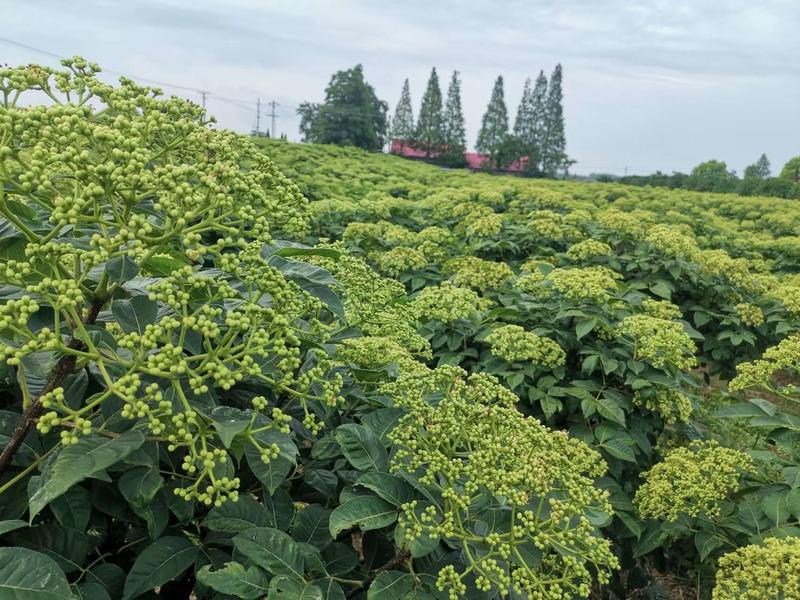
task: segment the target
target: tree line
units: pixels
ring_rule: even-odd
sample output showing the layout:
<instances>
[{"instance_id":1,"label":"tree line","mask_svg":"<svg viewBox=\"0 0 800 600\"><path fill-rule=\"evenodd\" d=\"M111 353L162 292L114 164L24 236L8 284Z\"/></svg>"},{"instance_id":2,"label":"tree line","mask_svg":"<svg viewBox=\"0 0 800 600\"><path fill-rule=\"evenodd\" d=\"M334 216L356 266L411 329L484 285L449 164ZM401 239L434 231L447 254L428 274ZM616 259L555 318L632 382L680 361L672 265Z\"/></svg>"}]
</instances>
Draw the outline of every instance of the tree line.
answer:
<instances>
[{"instance_id":1,"label":"tree line","mask_svg":"<svg viewBox=\"0 0 800 600\"><path fill-rule=\"evenodd\" d=\"M362 65L333 74L325 92L325 100L321 103L303 102L298 109L302 139L306 142L357 146L372 151L380 151L389 140L396 140L423 151L432 161L451 166L465 165L466 129L462 106L460 73L454 70L444 98L436 69L432 69L421 103L418 118L414 118L409 81L405 80L400 98L392 119L388 119L388 104L378 98L373 87L365 80ZM541 70L534 83L530 78L526 80L514 123L510 130L502 75L497 78L474 146L478 152L487 156L487 168L494 169L506 167L518 161L528 175L553 176L565 171L572 162L567 155L563 113L562 68L560 64L555 67L549 81Z\"/></svg>"},{"instance_id":2,"label":"tree line","mask_svg":"<svg viewBox=\"0 0 800 600\"><path fill-rule=\"evenodd\" d=\"M642 186L647 185L707 192L734 193L750 196L770 196L800 199L800 155L790 159L783 167L777 176L772 176L770 161L764 153L757 161L746 167L740 179L735 170L730 170L724 161L711 160L698 164L689 174L678 172L667 174L660 171L649 175L635 175L620 177L609 175L597 175L593 178L602 181L616 181L627 184Z\"/></svg>"},{"instance_id":3,"label":"tree line","mask_svg":"<svg viewBox=\"0 0 800 600\"><path fill-rule=\"evenodd\" d=\"M529 77L525 83L513 127L509 130L509 119L505 99L503 76L496 79L486 111L483 116L475 147L477 151L488 156L487 168L502 168L520 160L524 171L534 175L554 176L572 164L566 153L566 142L564 126L562 80L563 72L560 64L555 67L549 82L541 70L534 85ZM433 67L423 96L418 117L415 123L408 78L404 83L400 98L391 123L391 137L425 152L426 156L439 162L453 166L463 165L466 148L465 122L462 110L459 72L454 71L450 80L446 100L443 104L438 74Z\"/></svg>"}]
</instances>

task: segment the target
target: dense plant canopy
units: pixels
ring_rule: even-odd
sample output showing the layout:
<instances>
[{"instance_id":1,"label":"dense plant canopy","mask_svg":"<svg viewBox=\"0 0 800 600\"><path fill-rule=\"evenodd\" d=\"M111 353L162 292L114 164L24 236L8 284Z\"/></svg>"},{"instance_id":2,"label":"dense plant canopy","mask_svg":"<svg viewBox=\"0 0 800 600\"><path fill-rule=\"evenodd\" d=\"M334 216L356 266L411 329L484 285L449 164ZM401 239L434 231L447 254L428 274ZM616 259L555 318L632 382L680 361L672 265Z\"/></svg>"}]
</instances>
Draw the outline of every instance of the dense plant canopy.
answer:
<instances>
[{"instance_id":1,"label":"dense plant canopy","mask_svg":"<svg viewBox=\"0 0 800 600\"><path fill-rule=\"evenodd\" d=\"M666 575L689 583L706 599L794 597L800 523L800 419L792 409L800 396L794 383L800 363L800 250L795 237L800 209L783 200L499 177L441 169L353 149L248 139L211 128L201 108L123 79L117 87L100 82L95 65L73 58L59 71L34 66L0 69L0 590L11 598L392 599L658 597Z\"/></svg>"}]
</instances>

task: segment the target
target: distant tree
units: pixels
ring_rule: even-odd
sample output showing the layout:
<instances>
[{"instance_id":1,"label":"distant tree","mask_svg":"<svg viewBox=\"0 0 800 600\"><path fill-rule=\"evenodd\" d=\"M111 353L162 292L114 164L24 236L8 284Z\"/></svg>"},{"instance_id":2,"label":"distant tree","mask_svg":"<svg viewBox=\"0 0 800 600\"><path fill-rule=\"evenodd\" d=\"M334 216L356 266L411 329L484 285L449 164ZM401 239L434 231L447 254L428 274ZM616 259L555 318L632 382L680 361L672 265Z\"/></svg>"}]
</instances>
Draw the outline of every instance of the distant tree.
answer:
<instances>
[{"instance_id":1,"label":"distant tree","mask_svg":"<svg viewBox=\"0 0 800 600\"><path fill-rule=\"evenodd\" d=\"M542 156L546 135L547 109L548 85L548 81L541 69L533 89L533 112L534 134L534 144L536 151L534 157L534 169L538 172L542 172Z\"/></svg>"},{"instance_id":2,"label":"distant tree","mask_svg":"<svg viewBox=\"0 0 800 600\"><path fill-rule=\"evenodd\" d=\"M465 123L461 101L459 71L454 71L449 84L443 118L443 142L444 152L441 160L451 166L459 166L465 164L464 153L466 149L466 142Z\"/></svg>"},{"instance_id":3,"label":"distant tree","mask_svg":"<svg viewBox=\"0 0 800 600\"><path fill-rule=\"evenodd\" d=\"M488 107L482 119L482 124L477 138L476 149L480 152L489 155L489 166L493 168L498 165L498 157L503 149L504 145L508 144L508 116L504 98L503 77L499 76L496 80Z\"/></svg>"},{"instance_id":4,"label":"distant tree","mask_svg":"<svg viewBox=\"0 0 800 600\"><path fill-rule=\"evenodd\" d=\"M792 158L786 163L781 171L780 178L796 183L800 183L800 155Z\"/></svg>"},{"instance_id":5,"label":"distant tree","mask_svg":"<svg viewBox=\"0 0 800 600\"><path fill-rule=\"evenodd\" d=\"M513 130L514 144L513 153L518 155L513 157L512 161L522 157L528 157L528 170L532 171L536 169L540 152L537 142L537 135L536 110L534 94L530 77L525 82L522 97L517 112Z\"/></svg>"},{"instance_id":6,"label":"distant tree","mask_svg":"<svg viewBox=\"0 0 800 600\"><path fill-rule=\"evenodd\" d=\"M427 157L438 152L443 142L443 128L442 97L438 77L434 66L431 73L422 101L415 136L415 144L425 152Z\"/></svg>"},{"instance_id":7,"label":"distant tree","mask_svg":"<svg viewBox=\"0 0 800 600\"><path fill-rule=\"evenodd\" d=\"M542 170L549 176L554 176L569 162L565 151L566 146L562 100L563 100L562 83L562 66L557 64L551 76L545 105L544 128L544 141L542 145Z\"/></svg>"},{"instance_id":8,"label":"distant tree","mask_svg":"<svg viewBox=\"0 0 800 600\"><path fill-rule=\"evenodd\" d=\"M744 171L744 179L767 179L770 175L770 163L766 155L767 154L762 154L756 162L746 167Z\"/></svg>"},{"instance_id":9,"label":"distant tree","mask_svg":"<svg viewBox=\"0 0 800 600\"><path fill-rule=\"evenodd\" d=\"M716 160L710 160L699 164L693 168L688 178L687 183L688 188L696 191L727 192L735 190L738 180L734 171L729 171L725 162Z\"/></svg>"},{"instance_id":10,"label":"distant tree","mask_svg":"<svg viewBox=\"0 0 800 600\"><path fill-rule=\"evenodd\" d=\"M356 146L369 150L377 151L383 147L387 135L388 121L387 115L388 105L377 98L373 87L365 81L362 66L358 65L353 68L337 72L332 77L325 91L326 95L325 102L321 104L309 103L302 103L297 111L300 117L300 131L305 142L335 144L349 146Z\"/></svg>"},{"instance_id":11,"label":"distant tree","mask_svg":"<svg viewBox=\"0 0 800 600\"><path fill-rule=\"evenodd\" d=\"M392 122L392 136L396 139L405 141L409 141L413 139L415 132L415 126L408 79L406 79L403 86L400 99L397 105Z\"/></svg>"}]
</instances>

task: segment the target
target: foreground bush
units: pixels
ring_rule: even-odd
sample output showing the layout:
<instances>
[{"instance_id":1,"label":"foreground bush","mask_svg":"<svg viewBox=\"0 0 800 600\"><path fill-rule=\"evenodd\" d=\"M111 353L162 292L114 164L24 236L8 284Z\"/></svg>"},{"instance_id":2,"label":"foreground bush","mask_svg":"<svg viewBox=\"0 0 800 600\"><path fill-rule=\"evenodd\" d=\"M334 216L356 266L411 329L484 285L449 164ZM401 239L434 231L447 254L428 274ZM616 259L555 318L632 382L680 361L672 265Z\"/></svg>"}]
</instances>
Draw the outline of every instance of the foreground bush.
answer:
<instances>
[{"instance_id":1,"label":"foreground bush","mask_svg":"<svg viewBox=\"0 0 800 600\"><path fill-rule=\"evenodd\" d=\"M0 342L0 588L15 598L249 598L292 599L493 597L513 593L556 599L588 594L593 583L606 581L618 562L599 530L612 516L607 492L595 485L606 468L600 455L581 442L518 412L513 394L490 375L469 376L459 369L431 369L417 360L432 356L428 342L417 330L417 311L398 282L384 278L338 246L303 246L309 222L305 197L248 140L209 128L199 107L123 80L118 88L99 82L96 66L74 58L59 72L36 66L0 70ZM47 105L22 103L45 97Z\"/></svg>"}]
</instances>

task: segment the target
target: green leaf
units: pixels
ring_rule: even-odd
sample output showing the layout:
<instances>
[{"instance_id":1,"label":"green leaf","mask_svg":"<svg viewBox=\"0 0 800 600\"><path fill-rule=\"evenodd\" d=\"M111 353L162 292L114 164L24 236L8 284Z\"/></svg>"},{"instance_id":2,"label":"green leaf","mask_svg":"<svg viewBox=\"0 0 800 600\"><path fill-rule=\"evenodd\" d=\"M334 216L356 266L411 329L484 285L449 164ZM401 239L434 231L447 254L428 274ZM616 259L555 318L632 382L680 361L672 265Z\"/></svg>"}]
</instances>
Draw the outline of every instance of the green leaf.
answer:
<instances>
[{"instance_id":1,"label":"green leaf","mask_svg":"<svg viewBox=\"0 0 800 600\"><path fill-rule=\"evenodd\" d=\"M579 340L593 330L597 324L596 319L592 318L587 319L582 319L577 322L575 328L577 340Z\"/></svg>"},{"instance_id":2,"label":"green leaf","mask_svg":"<svg viewBox=\"0 0 800 600\"><path fill-rule=\"evenodd\" d=\"M120 284L124 283L132 279L138 274L139 268L136 262L126 255L111 258L106 264L106 271L108 274L110 282Z\"/></svg>"},{"instance_id":3,"label":"green leaf","mask_svg":"<svg viewBox=\"0 0 800 600\"><path fill-rule=\"evenodd\" d=\"M74 598L66 578L56 562L48 556L26 548L0 547L0 597L4 600L73 600Z\"/></svg>"},{"instance_id":4,"label":"green leaf","mask_svg":"<svg viewBox=\"0 0 800 600\"><path fill-rule=\"evenodd\" d=\"M378 575L370 586L367 595L367 600L398 600L413 589L415 585L414 577L408 573L399 571L383 571Z\"/></svg>"},{"instance_id":5,"label":"green leaf","mask_svg":"<svg viewBox=\"0 0 800 600\"><path fill-rule=\"evenodd\" d=\"M90 582L88 583L83 583L79 584L73 588L76 594L76 597L82 600L112 600L106 589L101 584Z\"/></svg>"},{"instance_id":6,"label":"green leaf","mask_svg":"<svg viewBox=\"0 0 800 600\"><path fill-rule=\"evenodd\" d=\"M269 430L258 434L257 439L260 445L268 447L274 442L279 448L279 455L265 464L257 447L251 444L247 445L245 452L248 464L253 472L270 494L274 493L289 474L295 465L298 450L293 441L287 435L277 431Z\"/></svg>"},{"instance_id":7,"label":"green leaf","mask_svg":"<svg viewBox=\"0 0 800 600\"><path fill-rule=\"evenodd\" d=\"M795 518L800 519L800 489L793 489L786 494L786 500L787 506L790 511L795 517ZM0 523L0 528L2 525Z\"/></svg>"},{"instance_id":8,"label":"green leaf","mask_svg":"<svg viewBox=\"0 0 800 600\"><path fill-rule=\"evenodd\" d=\"M228 406L217 406L210 411L208 415L220 439L225 447L230 449L234 438L246 430L250 424L251 414L247 412Z\"/></svg>"},{"instance_id":9,"label":"green leaf","mask_svg":"<svg viewBox=\"0 0 800 600\"><path fill-rule=\"evenodd\" d=\"M701 530L695 534L694 538L695 546L700 556L701 562L706 560L707 557L715 550L725 545L726 542L718 537L712 532Z\"/></svg>"},{"instance_id":10,"label":"green leaf","mask_svg":"<svg viewBox=\"0 0 800 600\"><path fill-rule=\"evenodd\" d=\"M659 523L651 523L645 532L634 547L634 559L642 556L658 548L666 540L667 534L661 528Z\"/></svg>"},{"instance_id":11,"label":"green leaf","mask_svg":"<svg viewBox=\"0 0 800 600\"><path fill-rule=\"evenodd\" d=\"M234 535L251 528L267 527L272 524L268 512L259 502L249 495L244 494L239 496L238 501L234 502L230 501L225 502L220 506L212 508L202 522L203 526L213 531Z\"/></svg>"},{"instance_id":12,"label":"green leaf","mask_svg":"<svg viewBox=\"0 0 800 600\"><path fill-rule=\"evenodd\" d=\"M176 270L180 269L191 263L185 255L166 255L160 254L147 258L142 264L142 268L148 275L163 276L169 276Z\"/></svg>"},{"instance_id":13,"label":"green leaf","mask_svg":"<svg viewBox=\"0 0 800 600\"><path fill-rule=\"evenodd\" d=\"M57 562L62 571L68 574L78 570L83 566L89 551L89 540L83 532L68 528L55 523L44 523L28 528L15 530L7 535L11 545L25 547L47 555Z\"/></svg>"},{"instance_id":14,"label":"green leaf","mask_svg":"<svg viewBox=\"0 0 800 600\"><path fill-rule=\"evenodd\" d=\"M146 592L177 578L194 563L199 553L199 548L183 537L173 536L166 536L159 539L143 550L136 559L126 579L123 594L123 600L134 598Z\"/></svg>"},{"instance_id":15,"label":"green leaf","mask_svg":"<svg viewBox=\"0 0 800 600\"><path fill-rule=\"evenodd\" d=\"M16 519L0 521L0 535L2 535L20 528L27 527L28 523L22 520Z\"/></svg>"},{"instance_id":16,"label":"green leaf","mask_svg":"<svg viewBox=\"0 0 800 600\"><path fill-rule=\"evenodd\" d=\"M341 252L337 250L329 248L310 248L288 247L283 247L271 254L283 257L300 256L320 256L330 258L337 259L341 256Z\"/></svg>"},{"instance_id":17,"label":"green leaf","mask_svg":"<svg viewBox=\"0 0 800 600\"><path fill-rule=\"evenodd\" d=\"M330 516L330 532L334 538L342 531L350 529L357 526L363 531L378 529L392 524L397 519L397 509L391 504L381 498L369 496L361 496L350 499L336 508Z\"/></svg>"},{"instance_id":18,"label":"green leaf","mask_svg":"<svg viewBox=\"0 0 800 600\"><path fill-rule=\"evenodd\" d=\"M122 299L114 300L111 305L111 310L114 317L122 329L127 333L134 332L140 334L144 332L147 325L155 323L158 313L158 304L142 294L128 299Z\"/></svg>"},{"instance_id":19,"label":"green leaf","mask_svg":"<svg viewBox=\"0 0 800 600\"><path fill-rule=\"evenodd\" d=\"M612 456L621 460L633 463L636 462L635 454L631 443L622 439L611 439L599 446L604 449Z\"/></svg>"},{"instance_id":20,"label":"green leaf","mask_svg":"<svg viewBox=\"0 0 800 600\"><path fill-rule=\"evenodd\" d=\"M296 514L292 532L292 537L299 542L303 542L311 544L322 549L332 541L329 531L329 522L331 511L317 504L312 504L301 510Z\"/></svg>"},{"instance_id":21,"label":"green leaf","mask_svg":"<svg viewBox=\"0 0 800 600\"><path fill-rule=\"evenodd\" d=\"M762 499L761 507L764 512L776 525L780 525L786 522L790 514L790 510L787 500L787 491L781 491L769 494Z\"/></svg>"},{"instance_id":22,"label":"green leaf","mask_svg":"<svg viewBox=\"0 0 800 600\"><path fill-rule=\"evenodd\" d=\"M413 496L413 489L406 481L399 477L388 473L378 472L369 472L362 475L355 483L355 485L364 487L372 491L380 497L393 505L398 507L403 504L410 501Z\"/></svg>"},{"instance_id":23,"label":"green leaf","mask_svg":"<svg viewBox=\"0 0 800 600\"><path fill-rule=\"evenodd\" d=\"M337 428L334 435L339 443L346 458L357 469L363 471L375 470L384 472L388 466L388 455L380 440L372 430L366 427L352 423L348 423Z\"/></svg>"},{"instance_id":24,"label":"green leaf","mask_svg":"<svg viewBox=\"0 0 800 600\"><path fill-rule=\"evenodd\" d=\"M352 546L338 542L333 542L321 551L321 556L327 572L332 575L343 575L348 573L358 566L358 555Z\"/></svg>"},{"instance_id":25,"label":"green leaf","mask_svg":"<svg viewBox=\"0 0 800 600\"><path fill-rule=\"evenodd\" d=\"M88 491L84 488L79 486L74 486L61 495L50 502L50 507L59 523L67 527L81 531L85 530L91 514L91 505Z\"/></svg>"},{"instance_id":26,"label":"green leaf","mask_svg":"<svg viewBox=\"0 0 800 600\"><path fill-rule=\"evenodd\" d=\"M327 578L320 578L310 582L311 585L319 588L322 592L323 600L347 600L344 592L339 584L331 579Z\"/></svg>"},{"instance_id":27,"label":"green leaf","mask_svg":"<svg viewBox=\"0 0 800 600\"><path fill-rule=\"evenodd\" d=\"M263 501L264 507L268 514L269 520L268 527L273 527L284 531L288 530L292 522L295 511L295 507L292 499L286 491L282 488L276 490L271 496L265 495Z\"/></svg>"},{"instance_id":28,"label":"green leaf","mask_svg":"<svg viewBox=\"0 0 800 600\"><path fill-rule=\"evenodd\" d=\"M97 435L80 438L77 444L70 445L64 448L53 461L46 466L42 474L42 483L30 499L30 517L31 521L47 504L81 481L117 463L138 448L144 443L144 435L138 431L128 431L117 437L109 438Z\"/></svg>"},{"instance_id":29,"label":"green leaf","mask_svg":"<svg viewBox=\"0 0 800 600\"><path fill-rule=\"evenodd\" d=\"M197 578L199 582L221 593L245 600L253 600L264 597L268 591L269 578L265 572L256 566L252 566L246 569L243 565L235 562L229 562L222 568L212 572L210 564L205 566L197 572Z\"/></svg>"},{"instance_id":30,"label":"green leaf","mask_svg":"<svg viewBox=\"0 0 800 600\"><path fill-rule=\"evenodd\" d=\"M612 399L605 396L602 396L596 400L597 408L600 415L624 427L626 423L624 409Z\"/></svg>"},{"instance_id":31,"label":"green leaf","mask_svg":"<svg viewBox=\"0 0 800 600\"><path fill-rule=\"evenodd\" d=\"M375 410L365 415L362 419L362 424L366 426L374 432L378 437L382 444L388 445L388 435L406 412L401 409L393 407L388 407Z\"/></svg>"},{"instance_id":32,"label":"green leaf","mask_svg":"<svg viewBox=\"0 0 800 600\"><path fill-rule=\"evenodd\" d=\"M285 575L279 575L271 580L269 588L268 600L325 600L321 589L312 583L308 583L302 580L298 581Z\"/></svg>"},{"instance_id":33,"label":"green leaf","mask_svg":"<svg viewBox=\"0 0 800 600\"><path fill-rule=\"evenodd\" d=\"M657 282L657 283L650 287L650 291L654 294L669 301L672 295L673 287L665 281L661 280Z\"/></svg>"},{"instance_id":34,"label":"green leaf","mask_svg":"<svg viewBox=\"0 0 800 600\"><path fill-rule=\"evenodd\" d=\"M237 550L242 553L259 566L276 575L282 574L303 580L303 559L297 544L293 538L284 532L273 528L254 528L240 533L232 539Z\"/></svg>"},{"instance_id":35,"label":"green leaf","mask_svg":"<svg viewBox=\"0 0 800 600\"><path fill-rule=\"evenodd\" d=\"M123 473L118 482L118 488L134 512L147 522L149 535L154 538L157 534L156 529L156 519L153 511L154 507L153 501L157 493L163 486L164 480L160 475L157 467L137 467Z\"/></svg>"}]
</instances>

